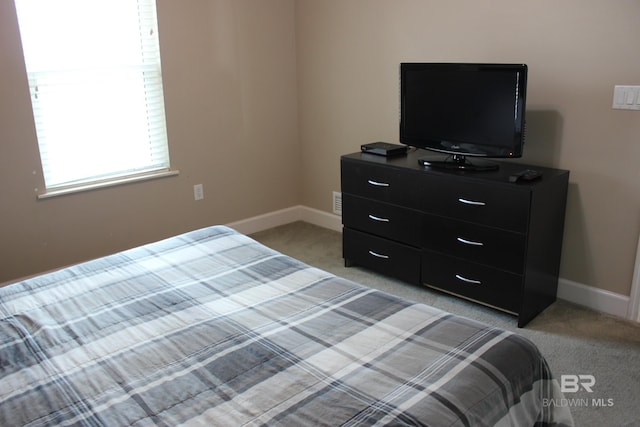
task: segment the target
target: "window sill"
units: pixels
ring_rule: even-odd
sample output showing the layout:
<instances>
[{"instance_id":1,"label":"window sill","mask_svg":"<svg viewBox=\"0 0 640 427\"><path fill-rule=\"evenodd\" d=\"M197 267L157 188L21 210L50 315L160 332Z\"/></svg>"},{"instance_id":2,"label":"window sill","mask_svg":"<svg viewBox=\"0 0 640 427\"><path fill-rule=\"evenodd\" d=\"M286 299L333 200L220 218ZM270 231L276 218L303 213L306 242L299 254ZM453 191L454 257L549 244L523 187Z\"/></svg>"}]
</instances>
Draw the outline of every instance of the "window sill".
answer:
<instances>
[{"instance_id":1,"label":"window sill","mask_svg":"<svg viewBox=\"0 0 640 427\"><path fill-rule=\"evenodd\" d=\"M50 189L41 194L37 194L37 199L41 200L61 196L100 189L150 180L176 176L179 174L179 170L163 170L142 174L134 175L103 181L89 183L65 187Z\"/></svg>"}]
</instances>

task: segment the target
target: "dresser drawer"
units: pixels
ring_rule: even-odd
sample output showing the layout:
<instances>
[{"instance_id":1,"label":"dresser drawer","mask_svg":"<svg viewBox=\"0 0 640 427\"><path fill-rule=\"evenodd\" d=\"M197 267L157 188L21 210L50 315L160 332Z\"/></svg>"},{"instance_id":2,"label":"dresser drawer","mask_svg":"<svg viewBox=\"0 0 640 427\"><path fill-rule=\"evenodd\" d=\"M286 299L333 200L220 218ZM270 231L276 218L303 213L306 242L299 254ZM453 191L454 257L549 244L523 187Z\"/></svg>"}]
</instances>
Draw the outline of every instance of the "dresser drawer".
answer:
<instances>
[{"instance_id":1,"label":"dresser drawer","mask_svg":"<svg viewBox=\"0 0 640 427\"><path fill-rule=\"evenodd\" d=\"M425 285L442 290L495 307L505 310L518 315L522 286L523 276L492 268L457 258L428 251L424 251L422 259L422 281Z\"/></svg>"},{"instance_id":2,"label":"dresser drawer","mask_svg":"<svg viewBox=\"0 0 640 427\"><path fill-rule=\"evenodd\" d=\"M424 178L419 171L401 171L396 169L373 164L357 163L346 163L342 161L341 166L341 187L342 193L350 194L383 202L400 205L409 208L419 209L421 204L419 195L420 181Z\"/></svg>"},{"instance_id":3,"label":"dresser drawer","mask_svg":"<svg viewBox=\"0 0 640 427\"><path fill-rule=\"evenodd\" d=\"M408 282L416 284L420 284L420 250L409 246L347 228L343 228L343 257L348 262L354 262L370 269L399 279Z\"/></svg>"},{"instance_id":4,"label":"dresser drawer","mask_svg":"<svg viewBox=\"0 0 640 427\"><path fill-rule=\"evenodd\" d=\"M521 274L524 272L526 239L524 234L506 230L483 226L463 221L441 217L433 215L424 214L422 229L422 247L456 257Z\"/></svg>"},{"instance_id":5,"label":"dresser drawer","mask_svg":"<svg viewBox=\"0 0 640 427\"><path fill-rule=\"evenodd\" d=\"M423 211L489 226L521 232L527 231L531 194L526 188L511 187L474 182L470 180L447 180L440 177L433 177L432 184L423 188L422 203Z\"/></svg>"},{"instance_id":6,"label":"dresser drawer","mask_svg":"<svg viewBox=\"0 0 640 427\"><path fill-rule=\"evenodd\" d=\"M343 194L342 202L343 210L342 222L345 226L351 228L370 233L413 246L420 246L420 230L422 223L422 214L417 211L346 194Z\"/></svg>"}]
</instances>

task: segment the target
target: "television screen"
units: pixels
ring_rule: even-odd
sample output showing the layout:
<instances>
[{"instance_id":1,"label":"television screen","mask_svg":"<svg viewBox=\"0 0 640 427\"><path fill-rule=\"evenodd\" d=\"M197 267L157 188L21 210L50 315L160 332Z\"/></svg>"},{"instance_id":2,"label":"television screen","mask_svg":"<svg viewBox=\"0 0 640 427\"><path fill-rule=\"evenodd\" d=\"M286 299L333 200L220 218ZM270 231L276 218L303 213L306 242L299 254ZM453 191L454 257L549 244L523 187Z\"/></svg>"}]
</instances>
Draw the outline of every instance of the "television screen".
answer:
<instances>
[{"instance_id":1,"label":"television screen","mask_svg":"<svg viewBox=\"0 0 640 427\"><path fill-rule=\"evenodd\" d=\"M527 66L523 64L413 63L402 63L400 71L401 97L400 142L412 146L452 154L456 159L464 161L465 156L477 156L497 158L521 158L524 138L526 86L527 80Z\"/></svg>"}]
</instances>

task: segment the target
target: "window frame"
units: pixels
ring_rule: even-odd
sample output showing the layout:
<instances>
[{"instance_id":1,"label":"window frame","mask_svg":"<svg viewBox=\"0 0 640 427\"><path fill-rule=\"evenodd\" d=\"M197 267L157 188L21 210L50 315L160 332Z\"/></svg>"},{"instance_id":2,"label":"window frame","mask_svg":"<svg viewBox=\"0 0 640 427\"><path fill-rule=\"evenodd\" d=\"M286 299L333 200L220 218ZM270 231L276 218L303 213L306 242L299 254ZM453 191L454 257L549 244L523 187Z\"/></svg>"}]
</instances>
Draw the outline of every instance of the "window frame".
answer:
<instances>
[{"instance_id":1,"label":"window frame","mask_svg":"<svg viewBox=\"0 0 640 427\"><path fill-rule=\"evenodd\" d=\"M18 17L31 99L32 112L34 117L44 188L43 193L36 190L39 200L55 196L178 175L179 171L171 168L161 64L156 7L155 0L137 0L135 4L137 15L129 17L137 26L137 40L132 38L133 31L125 41L134 45L134 51L138 52L137 63L129 58L119 65L118 53L113 63L107 61L100 64L106 68L89 64L85 69L75 64L76 60L73 56L69 56L69 70L57 68L56 60L46 61L30 58L38 48L29 50L28 44L34 45L34 40L29 39L34 34L43 39L52 35L39 27L31 27L26 44L22 26L29 28L30 23L24 24L20 19L28 19L28 12L21 13L21 8L26 8L29 2L32 6L45 4L38 0L15 0L16 10ZM51 115L53 108L41 113L43 102L37 97L42 96L43 83L42 76L47 77L47 73L57 76L67 73L74 76L81 75L83 79L100 75L104 76L105 69L125 70L131 80L137 80L138 96L136 100L140 115L132 122L138 130L143 129L142 133L138 132L135 137L125 137L126 143L113 151L112 137L108 136L96 146L113 153L117 153L115 163L107 164L101 156L87 156L78 158L75 164L78 168L87 164L86 174L70 179L51 178L51 173L47 174L51 159L46 150L61 150L57 147L45 138L52 133L47 129L38 114ZM127 156L131 151L126 147L140 147L141 157L129 165L119 162L117 158ZM68 8L72 5L81 5L73 0L59 0L54 6L63 5ZM68 87L52 88L59 91L55 94L61 99ZM94 115L106 125L111 116ZM93 99L88 93L87 97L97 104L105 99L98 96ZM123 125L124 131L123 136L135 131ZM100 6L111 8L110 0L105 0ZM120 103L124 105L130 97L122 96ZM99 49L92 53L98 57L102 55ZM90 80L91 84L99 85L99 80ZM112 108L117 123L117 108ZM53 169L63 170L61 166L54 164ZM67 123L62 129L67 130L71 127ZM105 25L113 23L105 18ZM109 170L101 168L105 164L109 166ZM95 170L91 170L94 165L101 166ZM136 29L134 25L129 25L130 30ZM50 6L53 0L45 0ZM60 6L60 10L71 11ZM76 152L68 151L75 157ZM131 0L126 0L129 8ZM114 47L112 52L120 52ZM52 63L51 69L46 68ZM40 54L42 58L48 55ZM79 82L73 81L72 85ZM63 104L51 104L59 106Z\"/></svg>"}]
</instances>

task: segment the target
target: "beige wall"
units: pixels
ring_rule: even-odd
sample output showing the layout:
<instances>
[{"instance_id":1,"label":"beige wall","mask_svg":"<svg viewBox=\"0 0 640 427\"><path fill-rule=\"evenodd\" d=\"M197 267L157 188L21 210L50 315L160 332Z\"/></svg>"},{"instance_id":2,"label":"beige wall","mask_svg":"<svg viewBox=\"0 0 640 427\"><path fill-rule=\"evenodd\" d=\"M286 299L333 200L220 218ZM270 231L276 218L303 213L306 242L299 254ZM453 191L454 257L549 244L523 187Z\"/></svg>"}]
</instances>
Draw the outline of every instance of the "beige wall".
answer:
<instances>
[{"instance_id":1,"label":"beige wall","mask_svg":"<svg viewBox=\"0 0 640 427\"><path fill-rule=\"evenodd\" d=\"M319 209L331 210L331 191L340 189L338 159L341 154L357 151L361 143L379 140L394 142L398 139L398 63L404 61L523 62L529 64L528 109L528 139L521 162L571 169L570 188L561 276L566 279L623 294L629 294L640 221L640 112L611 110L613 86L617 84L640 84L640 56L637 51L640 38L640 2L636 0L608 1L551 0L533 1L494 0L489 2L470 0L298 0L296 4L299 75L300 119L304 185L303 204Z\"/></svg>"},{"instance_id":2,"label":"beige wall","mask_svg":"<svg viewBox=\"0 0 640 427\"><path fill-rule=\"evenodd\" d=\"M408 61L526 62L529 66L528 139L523 162L571 169L571 180L561 276L565 279L628 295L639 230L640 113L610 110L614 84L640 84L639 26L640 4L637 0L490 1L455 0L158 0L167 118L173 166L182 172L177 177L40 201L36 201L34 189L43 187L13 0L0 0L0 282L108 253L209 224L230 222L299 204L331 212L331 192L339 189L339 155L357 150L361 143L377 140L398 141L398 62ZM195 183L204 183L205 201L195 203L191 189Z\"/></svg>"},{"instance_id":3,"label":"beige wall","mask_svg":"<svg viewBox=\"0 0 640 427\"><path fill-rule=\"evenodd\" d=\"M13 0L0 0L0 282L106 254L202 226L233 221L299 204L301 191L297 126L297 105L294 1L290 0L249 1L237 0L158 0L158 8L166 108L172 165L182 173L176 177L38 201L35 189L43 187L27 84ZM194 202L193 184L204 183L205 200Z\"/></svg>"}]
</instances>

